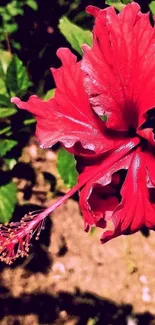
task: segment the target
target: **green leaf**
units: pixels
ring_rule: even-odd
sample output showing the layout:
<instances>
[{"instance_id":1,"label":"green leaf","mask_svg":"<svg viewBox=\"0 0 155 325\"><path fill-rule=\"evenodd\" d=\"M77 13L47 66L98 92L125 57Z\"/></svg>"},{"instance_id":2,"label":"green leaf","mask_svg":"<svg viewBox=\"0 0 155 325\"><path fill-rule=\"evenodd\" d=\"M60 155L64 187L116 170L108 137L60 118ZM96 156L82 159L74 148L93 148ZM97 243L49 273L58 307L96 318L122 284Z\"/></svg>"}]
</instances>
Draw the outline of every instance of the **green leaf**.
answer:
<instances>
[{"instance_id":1,"label":"green leaf","mask_svg":"<svg viewBox=\"0 0 155 325\"><path fill-rule=\"evenodd\" d=\"M5 94L7 92L5 80L6 78L6 71L11 60L11 55L10 53L6 51L0 50L0 94Z\"/></svg>"},{"instance_id":2,"label":"green leaf","mask_svg":"<svg viewBox=\"0 0 155 325\"><path fill-rule=\"evenodd\" d=\"M26 3L27 7L28 6L35 11L38 9L38 5L36 1L34 0L27 0Z\"/></svg>"},{"instance_id":3,"label":"green leaf","mask_svg":"<svg viewBox=\"0 0 155 325\"><path fill-rule=\"evenodd\" d=\"M99 318L100 318L98 314L97 316L94 317L96 318L89 318L87 324L88 325L97 325L99 322Z\"/></svg>"},{"instance_id":4,"label":"green leaf","mask_svg":"<svg viewBox=\"0 0 155 325\"><path fill-rule=\"evenodd\" d=\"M3 18L3 28L6 27L7 23L9 23L11 19L10 13L8 12L6 11L8 10L4 10L4 12L2 16Z\"/></svg>"},{"instance_id":5,"label":"green leaf","mask_svg":"<svg viewBox=\"0 0 155 325\"><path fill-rule=\"evenodd\" d=\"M0 78L4 81L5 81L5 77L7 69L11 61L12 56L11 55L10 53L6 51L0 50Z\"/></svg>"},{"instance_id":6,"label":"green leaf","mask_svg":"<svg viewBox=\"0 0 155 325\"><path fill-rule=\"evenodd\" d=\"M3 68L1 60L0 63L0 77L4 82L5 84L5 74Z\"/></svg>"},{"instance_id":7,"label":"green leaf","mask_svg":"<svg viewBox=\"0 0 155 325\"><path fill-rule=\"evenodd\" d=\"M65 149L61 148L59 151L58 158L58 171L64 182L64 184L68 185L71 187L72 187L76 184L78 175L76 168L76 162L73 155L67 152Z\"/></svg>"},{"instance_id":8,"label":"green leaf","mask_svg":"<svg viewBox=\"0 0 155 325\"><path fill-rule=\"evenodd\" d=\"M0 94L3 94L7 92L5 81L2 79L0 79Z\"/></svg>"},{"instance_id":9,"label":"green leaf","mask_svg":"<svg viewBox=\"0 0 155 325\"><path fill-rule=\"evenodd\" d=\"M19 42L17 42L12 39L11 42L11 46L16 49L19 50L21 50L21 46Z\"/></svg>"},{"instance_id":10,"label":"green leaf","mask_svg":"<svg viewBox=\"0 0 155 325\"><path fill-rule=\"evenodd\" d=\"M9 169L10 170L12 170L17 163L17 160L14 158L5 158L4 161L7 166Z\"/></svg>"},{"instance_id":11,"label":"green leaf","mask_svg":"<svg viewBox=\"0 0 155 325\"><path fill-rule=\"evenodd\" d=\"M77 9L80 4L81 0L75 0L71 3L70 4L70 11Z\"/></svg>"},{"instance_id":12,"label":"green leaf","mask_svg":"<svg viewBox=\"0 0 155 325\"><path fill-rule=\"evenodd\" d=\"M15 23L9 23L8 25L7 23L6 29L9 35L10 34L15 33L18 29L18 25Z\"/></svg>"},{"instance_id":13,"label":"green leaf","mask_svg":"<svg viewBox=\"0 0 155 325\"><path fill-rule=\"evenodd\" d=\"M8 51L0 50L0 62L1 62L4 73L6 73L8 67L12 58L12 56Z\"/></svg>"},{"instance_id":14,"label":"green leaf","mask_svg":"<svg viewBox=\"0 0 155 325\"><path fill-rule=\"evenodd\" d=\"M1 94L0 95L0 106L2 107L6 107L7 109L8 106L12 107L12 105L10 101L10 98L8 96Z\"/></svg>"},{"instance_id":15,"label":"green leaf","mask_svg":"<svg viewBox=\"0 0 155 325\"><path fill-rule=\"evenodd\" d=\"M75 23L81 21L79 22L84 21L85 18L86 20L86 11L81 11L79 12L75 15L73 20L74 22Z\"/></svg>"},{"instance_id":16,"label":"green leaf","mask_svg":"<svg viewBox=\"0 0 155 325\"><path fill-rule=\"evenodd\" d=\"M10 18L11 18L18 15L22 15L24 14L24 10L20 7L22 6L20 5L16 2L12 2L8 4L7 4L6 8L6 12L8 12L10 16Z\"/></svg>"},{"instance_id":17,"label":"green leaf","mask_svg":"<svg viewBox=\"0 0 155 325\"><path fill-rule=\"evenodd\" d=\"M105 122L107 122L107 118L108 120L107 115L101 115L99 116L101 119L102 120Z\"/></svg>"},{"instance_id":18,"label":"green leaf","mask_svg":"<svg viewBox=\"0 0 155 325\"><path fill-rule=\"evenodd\" d=\"M13 183L11 182L5 185L1 186L0 187L0 223L4 223L9 221L11 219L13 211L14 211L15 205L17 201L16 193L17 191L16 185Z\"/></svg>"},{"instance_id":19,"label":"green leaf","mask_svg":"<svg viewBox=\"0 0 155 325\"><path fill-rule=\"evenodd\" d=\"M149 5L150 10L153 15L155 14L155 1L151 1L151 3Z\"/></svg>"},{"instance_id":20,"label":"green leaf","mask_svg":"<svg viewBox=\"0 0 155 325\"><path fill-rule=\"evenodd\" d=\"M10 151L13 147L17 145L17 141L8 139L0 139L0 156L3 157L7 154L6 153Z\"/></svg>"},{"instance_id":21,"label":"green leaf","mask_svg":"<svg viewBox=\"0 0 155 325\"><path fill-rule=\"evenodd\" d=\"M48 91L47 92L43 98L45 100L49 100L49 99L54 97L55 91L55 89L52 89Z\"/></svg>"},{"instance_id":22,"label":"green leaf","mask_svg":"<svg viewBox=\"0 0 155 325\"><path fill-rule=\"evenodd\" d=\"M127 4L133 2L133 0L121 0L122 3L126 5Z\"/></svg>"},{"instance_id":23,"label":"green leaf","mask_svg":"<svg viewBox=\"0 0 155 325\"><path fill-rule=\"evenodd\" d=\"M1 129L0 130L0 135L6 134L4 135L6 135L11 132L11 126L6 126L8 127L5 127Z\"/></svg>"},{"instance_id":24,"label":"green leaf","mask_svg":"<svg viewBox=\"0 0 155 325\"><path fill-rule=\"evenodd\" d=\"M133 1L131 0L121 0L123 1L117 0L106 0L105 3L106 4L114 7L119 11L120 11L124 8L127 3L131 3Z\"/></svg>"},{"instance_id":25,"label":"green leaf","mask_svg":"<svg viewBox=\"0 0 155 325\"><path fill-rule=\"evenodd\" d=\"M1 108L0 106L0 118L4 118L14 115L17 111L17 109L15 108Z\"/></svg>"},{"instance_id":26,"label":"green leaf","mask_svg":"<svg viewBox=\"0 0 155 325\"><path fill-rule=\"evenodd\" d=\"M26 91L30 85L29 79L26 68L25 67L20 59L15 55L14 55L8 67L6 75L6 83L11 93L11 96L22 96Z\"/></svg>"},{"instance_id":27,"label":"green leaf","mask_svg":"<svg viewBox=\"0 0 155 325\"><path fill-rule=\"evenodd\" d=\"M81 56L82 53L81 46L84 44L92 45L92 34L90 31L86 30L83 29L72 23L67 17L63 16L59 21L59 26L60 32L64 35L67 40L71 45L73 49L77 51Z\"/></svg>"},{"instance_id":28,"label":"green leaf","mask_svg":"<svg viewBox=\"0 0 155 325\"><path fill-rule=\"evenodd\" d=\"M25 126L30 125L36 123L36 119L32 118L31 118L24 120L24 124Z\"/></svg>"}]
</instances>

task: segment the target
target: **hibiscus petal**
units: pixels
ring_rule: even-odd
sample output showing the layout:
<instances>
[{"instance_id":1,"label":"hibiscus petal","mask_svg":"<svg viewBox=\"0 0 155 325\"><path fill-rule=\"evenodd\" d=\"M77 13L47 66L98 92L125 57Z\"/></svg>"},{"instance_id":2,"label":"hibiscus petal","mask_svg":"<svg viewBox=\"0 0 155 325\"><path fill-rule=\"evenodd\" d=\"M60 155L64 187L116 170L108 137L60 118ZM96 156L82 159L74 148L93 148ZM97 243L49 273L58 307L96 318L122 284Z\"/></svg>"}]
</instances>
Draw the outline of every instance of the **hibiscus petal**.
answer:
<instances>
[{"instance_id":1,"label":"hibiscus petal","mask_svg":"<svg viewBox=\"0 0 155 325\"><path fill-rule=\"evenodd\" d=\"M118 177L113 175L120 169L126 169L129 167L132 156L132 151L139 142L138 138L125 143L118 149L114 151L106 157L101 157L96 159L96 162L92 160L92 165L87 165L85 167L79 177L79 182L82 182L88 175L92 175L91 179L87 183L81 191L80 196L80 206L84 217L85 225L85 229L87 230L89 226L96 225L102 225L106 226L107 217L109 219L110 215L118 204L119 202L115 195L116 193L115 189L119 182ZM88 163L90 164L90 159Z\"/></svg>"},{"instance_id":2,"label":"hibiscus petal","mask_svg":"<svg viewBox=\"0 0 155 325\"><path fill-rule=\"evenodd\" d=\"M101 9L95 6L89 5L88 7L87 5L86 11L87 13L92 15L96 18L100 10Z\"/></svg>"},{"instance_id":3,"label":"hibiscus petal","mask_svg":"<svg viewBox=\"0 0 155 325\"><path fill-rule=\"evenodd\" d=\"M150 144L155 145L155 141L154 136L153 128L147 128L143 129L139 128L141 129L137 130L137 134L138 134L149 142Z\"/></svg>"},{"instance_id":4,"label":"hibiscus petal","mask_svg":"<svg viewBox=\"0 0 155 325\"><path fill-rule=\"evenodd\" d=\"M148 183L148 173L145 153L144 153L137 149L137 151L133 154L125 181L121 191L122 199L121 203L115 210L113 214L111 219L113 222L114 230L104 232L101 239L102 243L104 243L113 238L123 234L133 233L141 229L144 225L151 229L155 229L155 200L152 196L152 194L155 198L155 188L151 188L147 187Z\"/></svg>"},{"instance_id":5,"label":"hibiscus petal","mask_svg":"<svg viewBox=\"0 0 155 325\"><path fill-rule=\"evenodd\" d=\"M140 13L140 7L135 2L127 5L118 16L113 8L108 8L104 10L100 10L89 8L89 12L96 16L94 31L94 40L93 47L84 46L84 58L82 62L82 68L85 73L85 87L94 111L99 115L107 114L108 118L107 123L107 127L117 130L126 130L140 126L146 118L146 112L150 109L155 106L155 93L154 89L155 79L155 30L150 24L148 15Z\"/></svg>"},{"instance_id":6,"label":"hibiscus petal","mask_svg":"<svg viewBox=\"0 0 155 325\"><path fill-rule=\"evenodd\" d=\"M145 158L145 164L147 168L148 175L147 182L147 187L151 188L155 186L155 167L154 169L155 165L155 154L154 147L149 147L149 150L147 151L145 151L144 160Z\"/></svg>"},{"instance_id":7,"label":"hibiscus petal","mask_svg":"<svg viewBox=\"0 0 155 325\"><path fill-rule=\"evenodd\" d=\"M23 102L18 98L12 98L12 102L16 104L20 108L25 109L34 114L37 120L36 136L37 136L39 143L42 148L49 148L59 141L68 149L77 155L81 154L84 151L82 147L86 150L97 153L101 153L110 149L117 145L118 141L113 138L109 138L103 135L105 124L94 112L89 105L88 99L83 86L83 73L80 68L80 62L76 63L76 57L68 49L62 48L64 49L59 49L57 54L64 64L60 69L52 69L57 88L55 94L55 98L50 99L49 101L44 101L35 96L31 96L27 102ZM80 142L82 146L78 145Z\"/></svg>"}]
</instances>

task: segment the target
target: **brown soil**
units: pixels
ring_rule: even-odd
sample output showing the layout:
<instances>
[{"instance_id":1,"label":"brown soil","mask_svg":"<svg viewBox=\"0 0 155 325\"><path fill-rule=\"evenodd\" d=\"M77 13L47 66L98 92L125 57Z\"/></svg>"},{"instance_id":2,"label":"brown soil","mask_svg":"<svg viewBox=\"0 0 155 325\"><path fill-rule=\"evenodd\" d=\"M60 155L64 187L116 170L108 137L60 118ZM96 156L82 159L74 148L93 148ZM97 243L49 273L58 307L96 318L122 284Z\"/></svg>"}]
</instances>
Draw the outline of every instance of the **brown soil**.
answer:
<instances>
[{"instance_id":1,"label":"brown soil","mask_svg":"<svg viewBox=\"0 0 155 325\"><path fill-rule=\"evenodd\" d=\"M5 325L36 325L40 324L91 325L99 324L108 325L113 324L124 325L155 324L155 233L151 232L149 236L145 237L140 232L131 236L123 236L102 246L99 240L101 232L97 230L91 234L85 233L83 229L83 221L79 210L78 203L71 198L66 204L57 209L47 221L45 231L41 234L39 242L34 242L29 257L18 261L11 267L7 267L1 264L0 310L0 324ZM20 163L15 170L15 180L18 184L19 190L19 205L16 210L16 216L21 215L24 211L33 207L40 207L49 204L55 199L55 195L66 190L56 170L56 153L50 150L44 151L37 148L33 138L29 145L24 150Z\"/></svg>"}]
</instances>

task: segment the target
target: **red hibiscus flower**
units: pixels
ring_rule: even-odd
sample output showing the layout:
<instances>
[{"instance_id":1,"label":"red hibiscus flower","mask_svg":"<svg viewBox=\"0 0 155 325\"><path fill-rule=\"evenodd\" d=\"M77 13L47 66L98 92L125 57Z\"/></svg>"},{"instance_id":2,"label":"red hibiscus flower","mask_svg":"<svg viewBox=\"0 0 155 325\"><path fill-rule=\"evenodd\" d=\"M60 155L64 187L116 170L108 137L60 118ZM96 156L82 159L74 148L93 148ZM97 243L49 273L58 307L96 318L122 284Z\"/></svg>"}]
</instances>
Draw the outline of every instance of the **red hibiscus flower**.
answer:
<instances>
[{"instance_id":1,"label":"red hibiscus flower","mask_svg":"<svg viewBox=\"0 0 155 325\"><path fill-rule=\"evenodd\" d=\"M77 191L80 190L80 207L82 211L86 230L95 225L104 229L101 241L103 243L122 234L134 233L144 226L155 229L155 142L154 137L155 121L155 29L151 26L148 14L141 14L139 4L133 3L127 5L120 14L116 14L114 7L103 10L90 6L86 10L95 16L94 38L92 47L83 46L84 54L82 60L77 63L75 57L68 49L62 48L57 53L62 62L62 68L52 70L56 85L55 97L46 102L32 95L26 103L17 98L13 98L12 102L20 108L25 109L35 115L37 122L36 135L41 148L48 148L59 142L69 151L76 156L79 175L78 184L63 197L47 209L40 213L26 215L19 223L11 223L9 227L1 225L0 238L0 245L1 259L9 263L17 257L27 254L31 237L35 233L38 238L46 216ZM106 123L103 119L104 114L107 118Z\"/></svg>"}]
</instances>

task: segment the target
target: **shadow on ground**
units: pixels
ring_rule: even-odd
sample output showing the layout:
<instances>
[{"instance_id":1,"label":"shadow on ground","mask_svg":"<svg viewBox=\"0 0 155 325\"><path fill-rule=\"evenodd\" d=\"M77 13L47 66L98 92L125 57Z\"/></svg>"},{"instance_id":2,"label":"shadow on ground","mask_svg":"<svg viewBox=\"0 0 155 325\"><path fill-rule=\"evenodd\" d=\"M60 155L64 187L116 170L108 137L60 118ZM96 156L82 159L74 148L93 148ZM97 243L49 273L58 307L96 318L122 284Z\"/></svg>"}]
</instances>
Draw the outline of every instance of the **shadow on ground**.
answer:
<instances>
[{"instance_id":1,"label":"shadow on ground","mask_svg":"<svg viewBox=\"0 0 155 325\"><path fill-rule=\"evenodd\" d=\"M61 311L66 312L68 316L71 316L71 318L76 320L76 325L82 325L87 324L90 319L95 320L91 324L109 325L110 324L125 325L129 323L129 317L135 320L135 324L140 325L151 325L155 324L155 317L149 313L139 314L132 314L132 305L118 305L111 301L100 297L88 292L82 293L78 289L74 295L70 293L64 292L60 292L57 296L45 294L36 294L24 295L18 298L14 298L9 296L9 292L4 287L0 287L0 319L8 315L17 316L21 316L25 315L34 314L38 316L38 324L60 324L60 319ZM1 297L3 293L4 297Z\"/></svg>"}]
</instances>

